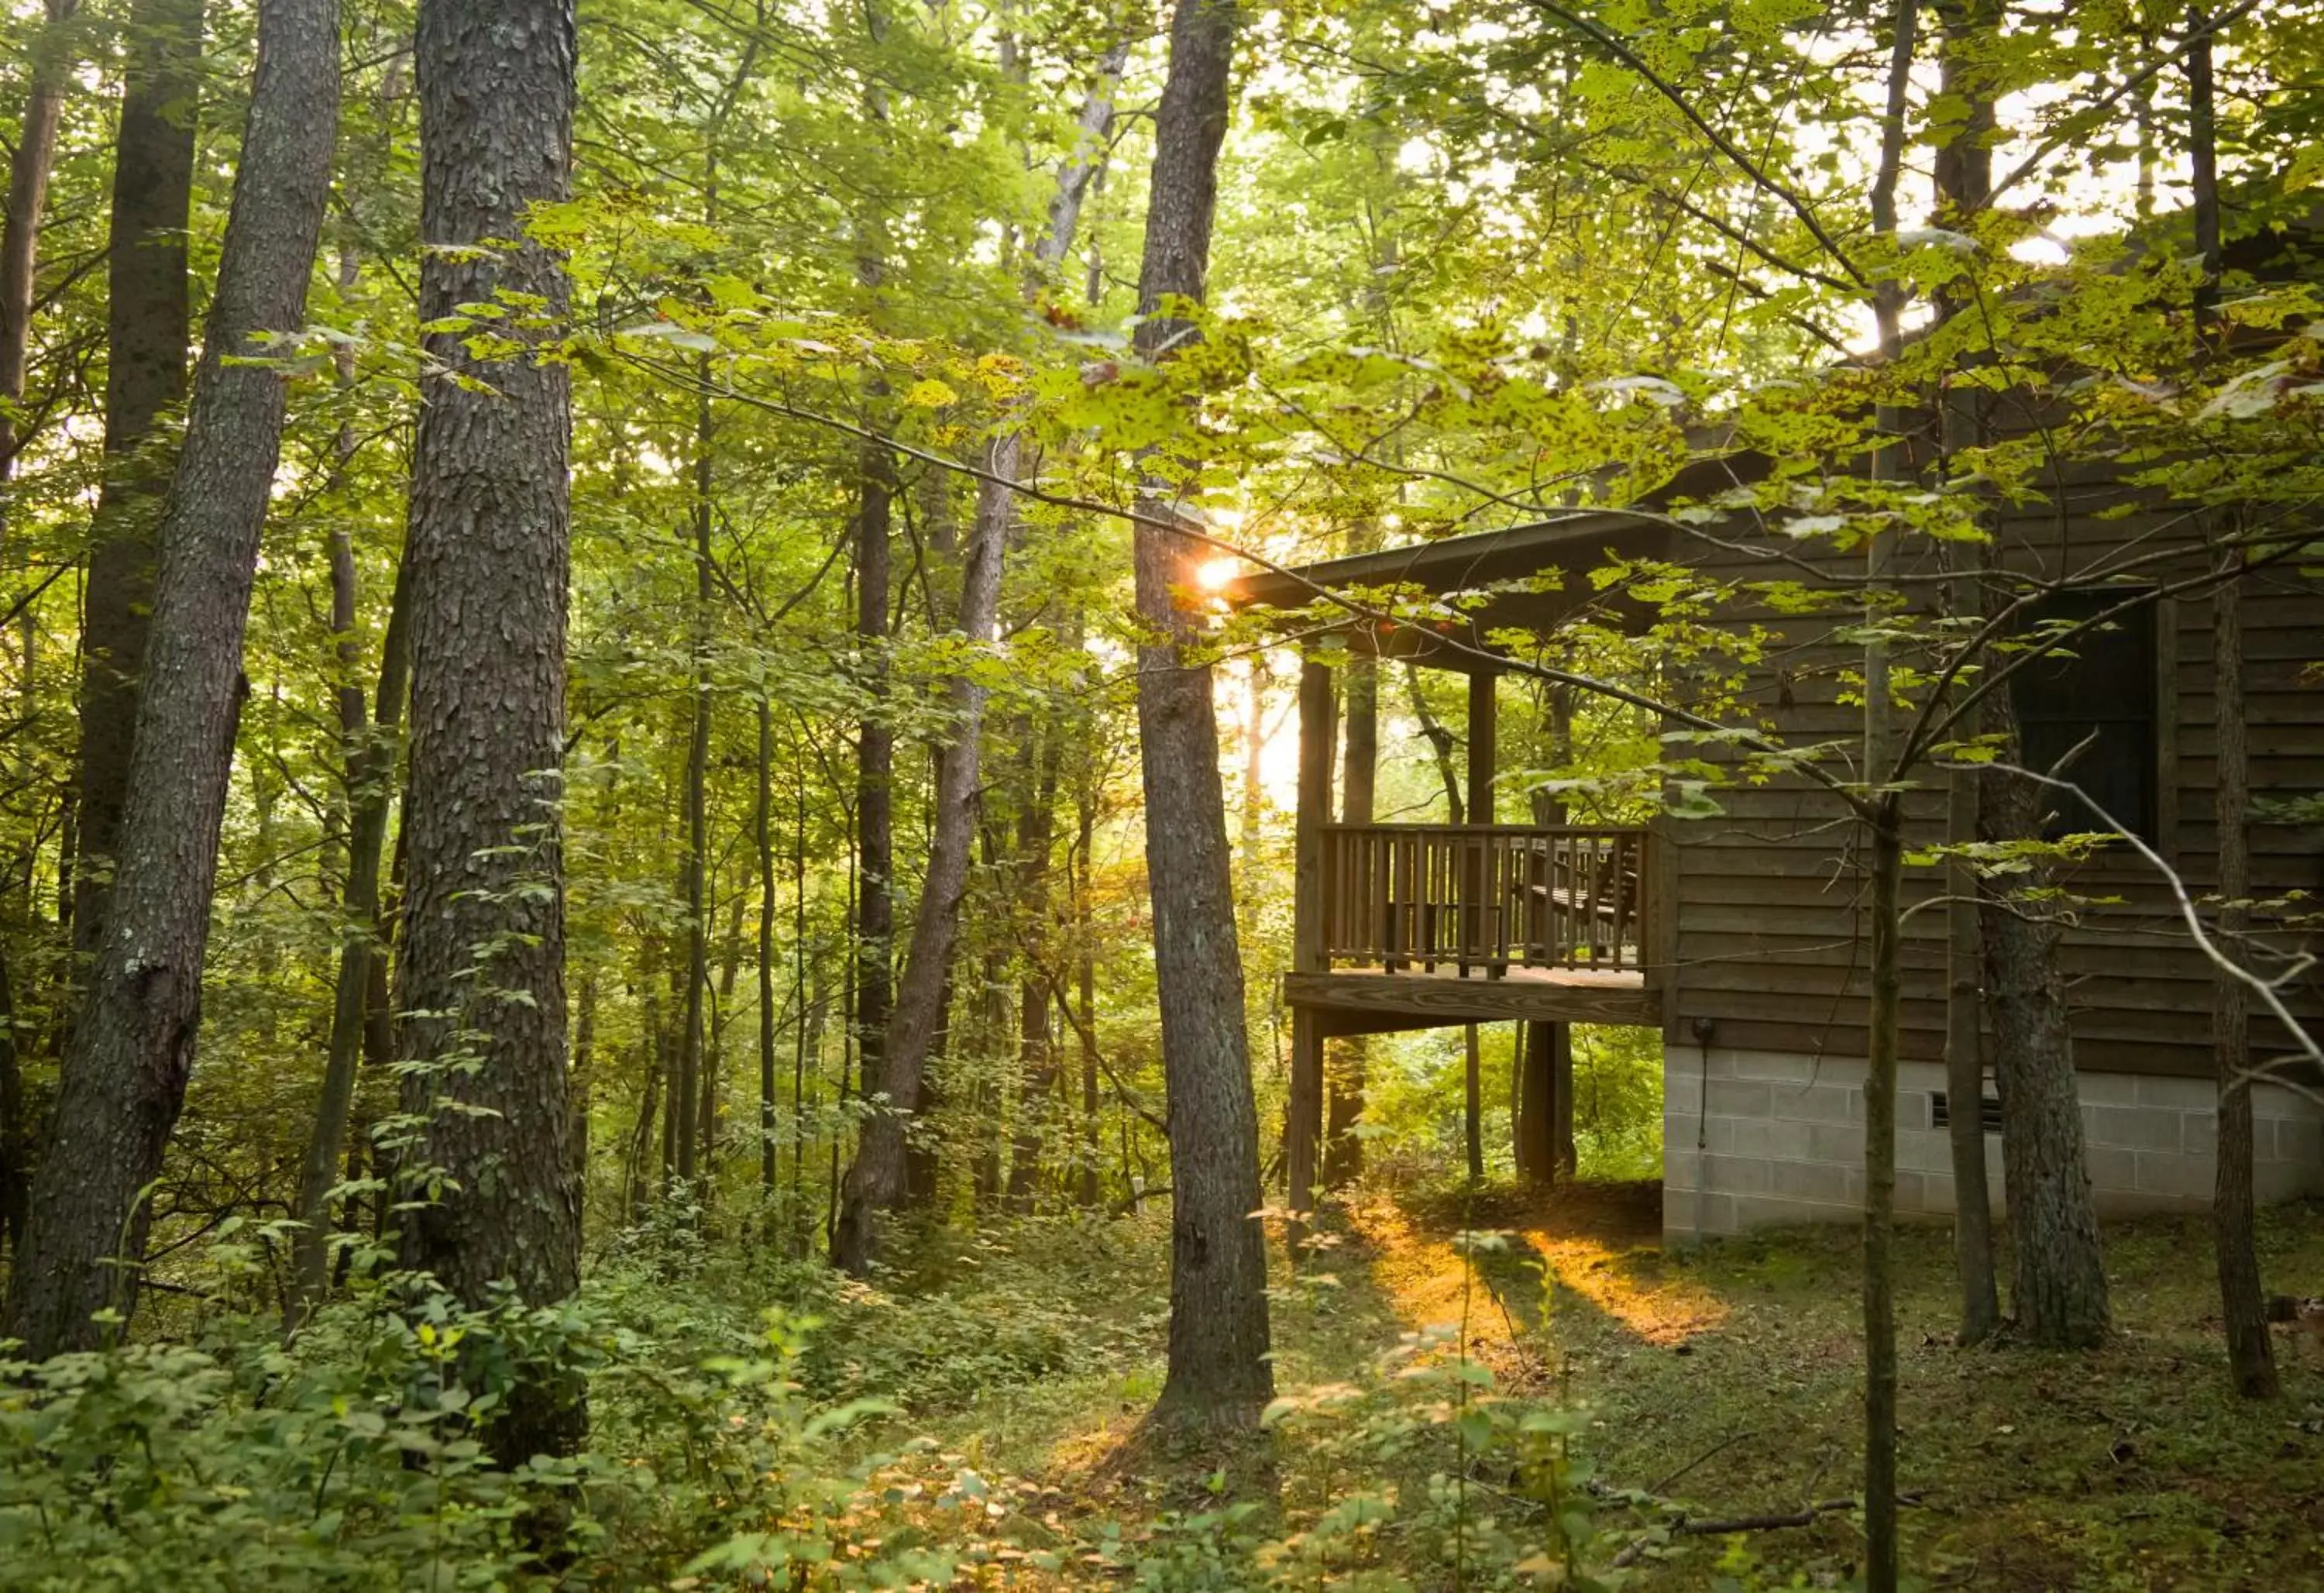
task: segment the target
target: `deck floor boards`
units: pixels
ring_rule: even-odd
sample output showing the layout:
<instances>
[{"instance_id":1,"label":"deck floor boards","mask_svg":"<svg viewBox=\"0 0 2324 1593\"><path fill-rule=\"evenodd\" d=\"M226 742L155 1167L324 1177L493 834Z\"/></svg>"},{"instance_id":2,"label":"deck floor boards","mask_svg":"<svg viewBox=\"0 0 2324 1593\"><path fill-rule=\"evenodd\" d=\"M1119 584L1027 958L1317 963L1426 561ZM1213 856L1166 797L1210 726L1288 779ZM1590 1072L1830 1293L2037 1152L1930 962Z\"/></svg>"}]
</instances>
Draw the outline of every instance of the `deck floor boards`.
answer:
<instances>
[{"instance_id":1,"label":"deck floor boards","mask_svg":"<svg viewBox=\"0 0 2324 1593\"><path fill-rule=\"evenodd\" d=\"M1292 1005L1316 1011L1326 1034L1344 1035L1463 1023L1519 1020L1659 1026L1660 1000L1637 970L1513 968L1497 977L1473 968L1465 978L1446 966L1435 972L1360 970L1286 974L1284 996Z\"/></svg>"}]
</instances>

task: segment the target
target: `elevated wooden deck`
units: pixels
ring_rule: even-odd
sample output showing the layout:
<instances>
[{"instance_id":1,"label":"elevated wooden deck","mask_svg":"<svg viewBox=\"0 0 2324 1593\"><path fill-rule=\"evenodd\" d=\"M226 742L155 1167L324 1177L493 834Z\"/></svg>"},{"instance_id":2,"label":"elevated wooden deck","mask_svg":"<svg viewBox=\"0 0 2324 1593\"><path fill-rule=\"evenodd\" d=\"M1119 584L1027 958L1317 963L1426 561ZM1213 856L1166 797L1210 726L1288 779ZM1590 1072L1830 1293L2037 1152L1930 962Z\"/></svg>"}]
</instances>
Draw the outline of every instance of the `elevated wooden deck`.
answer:
<instances>
[{"instance_id":1,"label":"elevated wooden deck","mask_svg":"<svg viewBox=\"0 0 2324 1593\"><path fill-rule=\"evenodd\" d=\"M1451 802L1464 823L1374 823L1370 778L1351 746L1347 821L1333 823L1337 708L1331 663L1312 653L1301 666L1293 953L1283 992L1293 1020L1285 1142L1288 1200L1295 1214L1312 1210L1325 1118L1325 1048L1332 1037L1511 1022L1519 1026L1515 1138L1518 1165L1535 1178L1572 1164L1571 1023L1661 1027L1669 949L1670 847L1648 827L1493 823L1497 779L1494 673L1489 655L1463 655L1468 672L1467 803ZM1468 1051L1470 1132L1480 1118L1474 1046Z\"/></svg>"},{"instance_id":2,"label":"elevated wooden deck","mask_svg":"<svg viewBox=\"0 0 2324 1593\"><path fill-rule=\"evenodd\" d=\"M1301 967L1286 977L1285 996L1294 1011L1311 1014L1317 1038L1503 1020L1655 1025L1660 1021L1650 940L1658 915L1651 887L1652 836L1645 829L1490 825L1314 825L1309 887L1301 894L1298 936Z\"/></svg>"}]
</instances>

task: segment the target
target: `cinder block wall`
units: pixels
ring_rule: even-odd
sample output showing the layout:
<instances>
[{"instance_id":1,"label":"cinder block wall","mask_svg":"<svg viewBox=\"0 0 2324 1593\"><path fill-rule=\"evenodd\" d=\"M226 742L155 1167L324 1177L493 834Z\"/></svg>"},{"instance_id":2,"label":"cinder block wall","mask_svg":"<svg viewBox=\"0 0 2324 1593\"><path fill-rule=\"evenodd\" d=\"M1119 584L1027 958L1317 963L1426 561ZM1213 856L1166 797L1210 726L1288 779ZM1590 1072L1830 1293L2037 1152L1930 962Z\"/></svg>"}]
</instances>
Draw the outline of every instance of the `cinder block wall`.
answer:
<instances>
[{"instance_id":1,"label":"cinder block wall","mask_svg":"<svg viewBox=\"0 0 2324 1593\"><path fill-rule=\"evenodd\" d=\"M1731 1233L1768 1223L1858 1219L1862 1197L1863 1060L1810 1057L1674 1044L1665 1046L1664 1226L1668 1236ZM2084 1072L2080 1077L2082 1112L2093 1186L2100 1215L2207 1208L2215 1177L2215 1088L2209 1080ZM2324 1192L2324 1109L2306 1095L2263 1084L2254 1089L2255 1191L2264 1203ZM1932 1096L1946 1088L1941 1066L1909 1061L1899 1067L1897 1209L1904 1214L1943 1214L1954 1209L1949 1130L1933 1123ZM1990 1199L1997 1211L2003 1205L2000 1136L1986 1136Z\"/></svg>"}]
</instances>

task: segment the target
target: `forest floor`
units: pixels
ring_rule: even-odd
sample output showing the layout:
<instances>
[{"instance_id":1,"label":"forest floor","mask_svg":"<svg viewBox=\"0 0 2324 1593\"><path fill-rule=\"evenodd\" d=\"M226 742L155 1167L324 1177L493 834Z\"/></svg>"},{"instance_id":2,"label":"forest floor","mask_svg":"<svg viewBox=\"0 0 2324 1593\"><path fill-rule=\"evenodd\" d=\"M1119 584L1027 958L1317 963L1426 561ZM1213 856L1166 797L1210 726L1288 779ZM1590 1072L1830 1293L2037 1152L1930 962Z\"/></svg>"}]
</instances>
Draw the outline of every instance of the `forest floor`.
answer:
<instances>
[{"instance_id":1,"label":"forest floor","mask_svg":"<svg viewBox=\"0 0 2324 1593\"><path fill-rule=\"evenodd\" d=\"M1443 1357L1461 1337L1502 1392L1580 1406L1599 1481L1679 1501L1697 1521L1784 1514L1854 1493L1861 1449L1857 1245L1849 1228L1778 1230L1665 1253L1655 1184L1583 1184L1545 1196L1358 1197L1303 1276L1276 1289L1277 1383L1285 1393L1361 1379L1399 1337L1435 1329ZM1953 1347L1950 1235L1939 1225L1910 1227L1900 1247L1901 1455L1907 1562L1927 1586L2002 1589L2324 1587L2324 1361L2313 1345L2278 1338L2286 1394L2272 1405L2241 1404L2226 1389L2206 1224L2200 1218L2155 1218L2110 1227L2106 1240L2119 1332L2096 1355ZM987 1390L936 1422L939 1436L1017 1489L1075 1541L1118 1542L1131 1559L1157 1520L1249 1492L1243 1481L1277 1475L1265 1455L1214 1470L1215 1455L1158 1456L1137 1427L1160 1381L1158 1293L1120 1288L1125 1273L1163 1269L1167 1227L1149 1217L1102 1267L1101 1295L1077 1303L1115 1327L1108 1368ZM1738 1539L1684 1537L1638 1559L1626 1586L1650 1588L1765 1585L1837 1586L1852 1569L1858 1530L1845 1511ZM2311 1205L2264 1214L2260 1241L2264 1276L2291 1292L2324 1292L2324 1210ZM1670 1517L1609 1504L1599 1512L1598 1564ZM1462 1233L1498 1232L1469 1271L1459 1246Z\"/></svg>"}]
</instances>

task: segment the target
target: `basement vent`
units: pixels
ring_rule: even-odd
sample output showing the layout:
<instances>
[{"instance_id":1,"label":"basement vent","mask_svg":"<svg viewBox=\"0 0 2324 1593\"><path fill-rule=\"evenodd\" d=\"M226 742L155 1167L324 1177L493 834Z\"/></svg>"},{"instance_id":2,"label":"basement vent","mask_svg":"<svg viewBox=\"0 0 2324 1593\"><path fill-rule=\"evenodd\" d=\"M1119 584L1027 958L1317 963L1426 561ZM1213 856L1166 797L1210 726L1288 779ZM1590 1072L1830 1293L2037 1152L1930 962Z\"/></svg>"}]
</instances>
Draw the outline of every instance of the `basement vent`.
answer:
<instances>
[{"instance_id":1,"label":"basement vent","mask_svg":"<svg viewBox=\"0 0 2324 1593\"><path fill-rule=\"evenodd\" d=\"M1999 1134L2002 1129L2002 1106L1997 1097L1987 1095L1980 1098L1980 1116L1983 1131L1989 1134ZM1937 1091L1932 1093L1932 1123L1933 1127L1941 1128L1949 1126L1951 1120L1948 1092Z\"/></svg>"}]
</instances>

